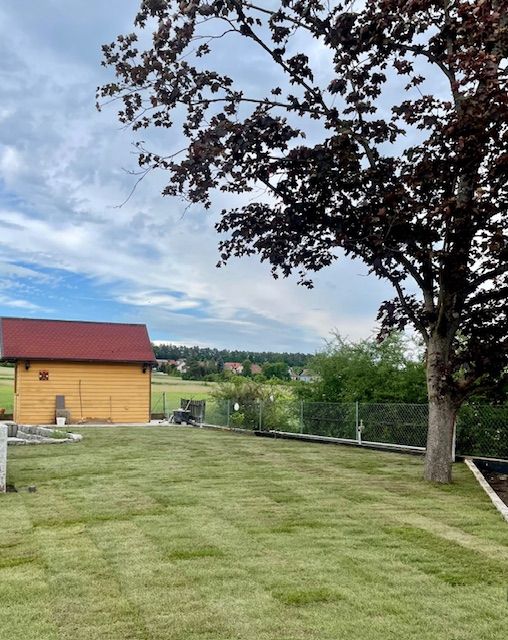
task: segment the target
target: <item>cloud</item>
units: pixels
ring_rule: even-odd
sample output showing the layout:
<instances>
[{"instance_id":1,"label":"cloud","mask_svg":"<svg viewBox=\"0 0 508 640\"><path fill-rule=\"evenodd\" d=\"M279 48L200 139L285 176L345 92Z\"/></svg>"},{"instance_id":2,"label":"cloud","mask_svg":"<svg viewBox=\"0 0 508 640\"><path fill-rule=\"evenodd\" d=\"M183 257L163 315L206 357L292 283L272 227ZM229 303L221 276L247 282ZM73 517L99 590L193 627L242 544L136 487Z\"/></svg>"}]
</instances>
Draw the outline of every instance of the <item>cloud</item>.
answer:
<instances>
[{"instance_id":1,"label":"cloud","mask_svg":"<svg viewBox=\"0 0 508 640\"><path fill-rule=\"evenodd\" d=\"M165 339L159 340L154 340L152 341L154 345L159 346L166 344L171 344L180 347L191 347L196 346L205 348L213 346L206 342L197 342L193 341L189 342L181 341L176 341L170 338L163 340Z\"/></svg>"},{"instance_id":2,"label":"cloud","mask_svg":"<svg viewBox=\"0 0 508 640\"><path fill-rule=\"evenodd\" d=\"M21 173L23 164L20 152L12 146L0 145L0 174L6 183L10 183L16 177Z\"/></svg>"},{"instance_id":3,"label":"cloud","mask_svg":"<svg viewBox=\"0 0 508 640\"><path fill-rule=\"evenodd\" d=\"M122 168L133 168L132 133L120 129L113 110L97 113L94 107L95 86L109 79L99 64L101 43L114 39L115 34L129 29L139 0L113 0L109 3L77 0L78 7L30 0L21 5L7 2L0 9L0 54L3 60L0 93L2 136L0 143L0 261L0 277L9 282L10 293L24 292L7 299L40 307L45 291L52 287L54 312L64 317L71 310L87 319L91 313L101 313L101 319L146 321L153 336L189 343L264 349L315 350L334 326L353 339L371 334L379 302L390 295L388 287L367 275L361 264L342 259L315 277L316 287L310 291L297 286L294 279L273 281L267 266L252 258L232 261L227 268L216 270L218 238L213 228L216 213L206 214L196 207L188 211L180 201L159 196L166 176L153 174L141 183L132 198L121 208L116 207L128 196L134 180ZM160 132L145 132L155 145L170 147L178 142ZM67 286L74 276L87 279L87 292ZM260 83L264 72L253 67L248 82ZM100 298L104 304L98 312L95 305Z\"/></svg>"},{"instance_id":4,"label":"cloud","mask_svg":"<svg viewBox=\"0 0 508 640\"><path fill-rule=\"evenodd\" d=\"M0 304L5 306L23 310L28 311L34 311L41 310L41 307L29 301L20 299L12 299L4 295L0 295Z\"/></svg>"},{"instance_id":5,"label":"cloud","mask_svg":"<svg viewBox=\"0 0 508 640\"><path fill-rule=\"evenodd\" d=\"M165 293L152 292L148 291L131 294L122 295L117 298L118 301L125 304L137 306L155 306L173 311L178 311L197 308L201 305L198 301L194 300L183 299L179 297Z\"/></svg>"}]
</instances>

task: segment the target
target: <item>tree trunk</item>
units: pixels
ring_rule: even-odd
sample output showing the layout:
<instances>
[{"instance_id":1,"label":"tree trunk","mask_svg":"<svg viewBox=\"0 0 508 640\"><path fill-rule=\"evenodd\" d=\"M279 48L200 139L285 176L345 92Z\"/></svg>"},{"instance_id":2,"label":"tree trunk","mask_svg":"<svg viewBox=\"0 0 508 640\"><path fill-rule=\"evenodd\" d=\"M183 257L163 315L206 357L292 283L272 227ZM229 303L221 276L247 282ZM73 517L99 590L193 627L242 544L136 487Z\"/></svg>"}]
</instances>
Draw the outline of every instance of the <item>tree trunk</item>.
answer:
<instances>
[{"instance_id":1,"label":"tree trunk","mask_svg":"<svg viewBox=\"0 0 508 640\"><path fill-rule=\"evenodd\" d=\"M431 339L429 346L427 360L427 380L429 407L429 419L424 478L429 481L440 483L450 483L452 479L452 451L455 423L458 406L453 397L451 390L447 389L443 379L448 353L448 346L443 340Z\"/></svg>"}]
</instances>

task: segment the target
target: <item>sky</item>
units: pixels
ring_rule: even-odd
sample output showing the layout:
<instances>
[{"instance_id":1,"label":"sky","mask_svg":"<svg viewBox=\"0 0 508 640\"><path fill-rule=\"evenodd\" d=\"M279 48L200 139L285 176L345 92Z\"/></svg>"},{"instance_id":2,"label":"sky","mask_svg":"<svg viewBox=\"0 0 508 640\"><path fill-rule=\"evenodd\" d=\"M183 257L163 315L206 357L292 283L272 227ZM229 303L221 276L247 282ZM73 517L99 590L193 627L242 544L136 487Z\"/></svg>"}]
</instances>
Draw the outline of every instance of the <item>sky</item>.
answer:
<instances>
[{"instance_id":1,"label":"sky","mask_svg":"<svg viewBox=\"0 0 508 640\"><path fill-rule=\"evenodd\" d=\"M312 291L297 285L296 278L273 280L268 267L254 257L231 261L227 267L217 269L219 235L214 230L218 208L206 213L197 206L187 210L185 202L160 195L165 176L151 174L141 183L127 203L120 207L132 189L134 178L126 171L137 168L132 142L140 137L119 126L114 108L95 111L95 87L112 79L112 71L101 68L101 44L112 41L118 33L130 33L139 0L19 0L0 4L0 316L7 316L146 323L152 340L184 344L262 351L266 350L316 352L334 330L355 341L374 334L379 303L393 295L388 285L369 275L363 263L342 258L315 276ZM234 58L248 65L242 76L254 87L266 74L263 63L238 39Z\"/></svg>"}]
</instances>

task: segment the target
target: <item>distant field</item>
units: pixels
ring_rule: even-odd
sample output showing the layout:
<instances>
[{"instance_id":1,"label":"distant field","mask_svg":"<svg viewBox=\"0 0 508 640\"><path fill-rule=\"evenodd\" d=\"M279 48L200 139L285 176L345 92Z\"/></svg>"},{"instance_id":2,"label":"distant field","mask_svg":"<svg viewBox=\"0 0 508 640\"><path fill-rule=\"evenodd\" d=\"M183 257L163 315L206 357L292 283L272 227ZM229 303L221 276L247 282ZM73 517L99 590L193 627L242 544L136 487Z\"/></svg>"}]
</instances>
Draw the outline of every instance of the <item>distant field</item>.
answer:
<instances>
[{"instance_id":1,"label":"distant field","mask_svg":"<svg viewBox=\"0 0 508 640\"><path fill-rule=\"evenodd\" d=\"M181 398L200 400L204 400L209 399L216 383L184 380L161 374L153 374L152 381L152 411L162 411L163 407L163 393L166 393L166 407L171 409L179 407Z\"/></svg>"},{"instance_id":2,"label":"distant field","mask_svg":"<svg viewBox=\"0 0 508 640\"><path fill-rule=\"evenodd\" d=\"M7 413L11 413L13 408L13 391L14 369L9 367L0 367L0 408L4 408Z\"/></svg>"},{"instance_id":3,"label":"distant field","mask_svg":"<svg viewBox=\"0 0 508 640\"><path fill-rule=\"evenodd\" d=\"M155 411L163 411L163 393L166 392L166 409L172 409L178 407L180 402L180 398L187 398L199 400L208 399L215 385L215 383L182 380L162 374L154 374L152 378L152 409ZM14 369L7 367L0 367L0 408L4 408L7 413L11 413L13 409L13 395Z\"/></svg>"},{"instance_id":4,"label":"distant field","mask_svg":"<svg viewBox=\"0 0 508 640\"><path fill-rule=\"evenodd\" d=\"M13 379L14 377L14 368L12 367L0 366L0 378L8 378Z\"/></svg>"}]
</instances>

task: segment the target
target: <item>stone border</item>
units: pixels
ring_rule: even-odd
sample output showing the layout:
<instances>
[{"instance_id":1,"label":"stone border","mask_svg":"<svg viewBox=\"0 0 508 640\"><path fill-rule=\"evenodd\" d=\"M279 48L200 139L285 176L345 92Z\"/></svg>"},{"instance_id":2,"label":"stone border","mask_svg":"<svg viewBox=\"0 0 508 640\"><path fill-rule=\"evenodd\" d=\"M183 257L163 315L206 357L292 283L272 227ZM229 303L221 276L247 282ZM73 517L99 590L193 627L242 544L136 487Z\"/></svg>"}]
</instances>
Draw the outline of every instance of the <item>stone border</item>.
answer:
<instances>
[{"instance_id":1,"label":"stone border","mask_svg":"<svg viewBox=\"0 0 508 640\"><path fill-rule=\"evenodd\" d=\"M322 436L311 434L270 430L265 431L253 430L254 435L262 437L287 439L297 441L309 443L318 443L336 445L344 445L364 449L414 455L425 455L425 448L407 445L401 445L363 440L360 442L356 440L344 438L338 438L327 436Z\"/></svg>"},{"instance_id":2,"label":"stone border","mask_svg":"<svg viewBox=\"0 0 508 640\"><path fill-rule=\"evenodd\" d=\"M206 429L223 431L233 433L239 433L247 435L254 436L255 434L254 430L249 429L245 429L237 427L231 427L207 424L208 423L202 423L204 424L186 425L195 428L202 428ZM178 425L171 425L174 426L180 426Z\"/></svg>"},{"instance_id":3,"label":"stone border","mask_svg":"<svg viewBox=\"0 0 508 640\"><path fill-rule=\"evenodd\" d=\"M507 523L508 521L508 507L501 499L489 484L481 472L475 464L472 459L466 458L465 463L471 471L480 485L489 497L495 507L500 513Z\"/></svg>"}]
</instances>

